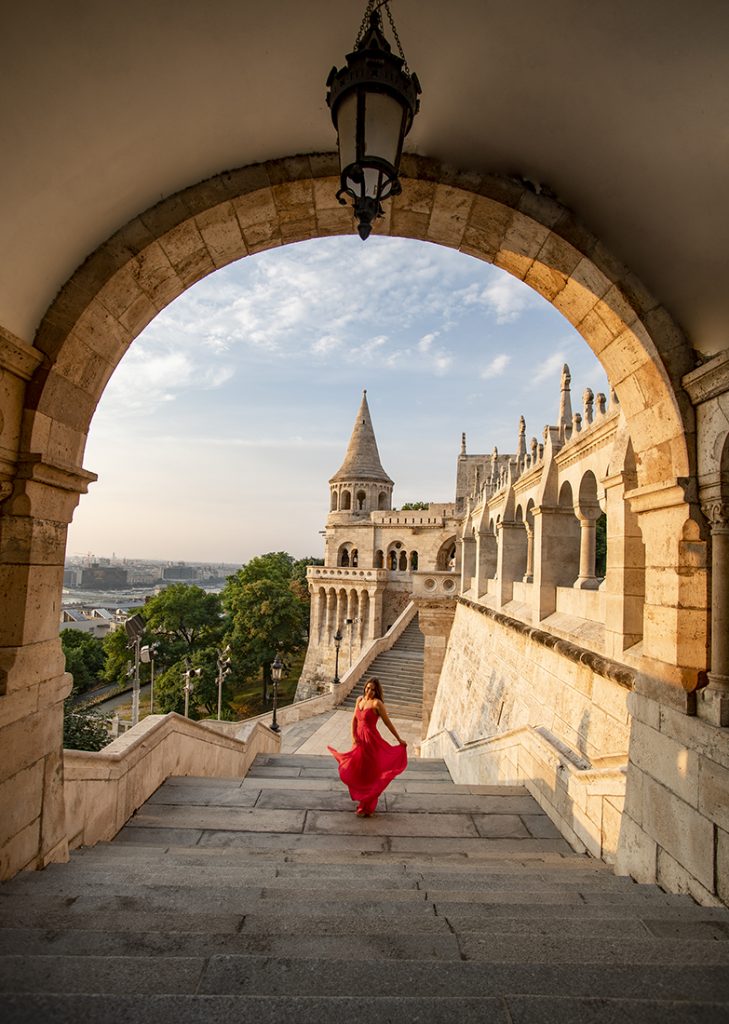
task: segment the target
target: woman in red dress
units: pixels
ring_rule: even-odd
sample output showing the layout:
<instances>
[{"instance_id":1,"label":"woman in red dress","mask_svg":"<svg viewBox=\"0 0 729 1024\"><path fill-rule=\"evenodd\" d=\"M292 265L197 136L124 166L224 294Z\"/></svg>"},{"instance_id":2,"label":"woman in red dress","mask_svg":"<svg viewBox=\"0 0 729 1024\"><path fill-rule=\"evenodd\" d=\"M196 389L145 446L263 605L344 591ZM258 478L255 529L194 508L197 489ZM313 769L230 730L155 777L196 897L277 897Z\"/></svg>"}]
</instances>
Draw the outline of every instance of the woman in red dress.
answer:
<instances>
[{"instance_id":1,"label":"woman in red dress","mask_svg":"<svg viewBox=\"0 0 729 1024\"><path fill-rule=\"evenodd\" d=\"M358 816L367 817L374 813L380 795L391 781L407 767L407 744L399 735L389 717L384 704L382 688L377 678L370 678L364 686L364 695L357 700L351 726L353 747L349 752L339 752L328 746L329 751L338 761L340 778L348 786L351 798L359 803L355 811ZM399 743L394 746L385 741L378 731L377 723L380 718Z\"/></svg>"}]
</instances>

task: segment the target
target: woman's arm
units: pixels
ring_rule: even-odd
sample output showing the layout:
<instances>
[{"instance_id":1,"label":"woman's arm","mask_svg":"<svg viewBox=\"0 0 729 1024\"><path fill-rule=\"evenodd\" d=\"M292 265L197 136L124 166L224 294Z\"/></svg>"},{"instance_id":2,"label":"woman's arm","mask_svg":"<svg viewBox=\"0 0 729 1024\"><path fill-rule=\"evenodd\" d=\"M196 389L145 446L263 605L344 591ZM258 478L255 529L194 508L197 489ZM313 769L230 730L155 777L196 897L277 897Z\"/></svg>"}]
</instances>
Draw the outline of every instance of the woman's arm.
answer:
<instances>
[{"instance_id":1,"label":"woman's arm","mask_svg":"<svg viewBox=\"0 0 729 1024\"><path fill-rule=\"evenodd\" d=\"M388 729L403 747L408 745L399 735L391 721L384 705L383 701L377 701L375 705L376 708L380 717Z\"/></svg>"},{"instance_id":2,"label":"woman's arm","mask_svg":"<svg viewBox=\"0 0 729 1024\"><path fill-rule=\"evenodd\" d=\"M352 717L350 729L351 729L352 744L354 747L357 743L357 727L356 704L355 706L355 711Z\"/></svg>"}]
</instances>

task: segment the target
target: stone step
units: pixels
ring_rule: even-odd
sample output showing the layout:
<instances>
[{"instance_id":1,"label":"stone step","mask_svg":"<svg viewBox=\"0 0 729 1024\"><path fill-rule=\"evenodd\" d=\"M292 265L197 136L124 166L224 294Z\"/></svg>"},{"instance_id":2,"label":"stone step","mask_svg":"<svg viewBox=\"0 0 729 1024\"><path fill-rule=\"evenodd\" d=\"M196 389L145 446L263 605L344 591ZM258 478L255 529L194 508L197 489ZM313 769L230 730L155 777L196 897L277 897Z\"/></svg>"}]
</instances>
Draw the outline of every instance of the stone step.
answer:
<instances>
[{"instance_id":1,"label":"stone step","mask_svg":"<svg viewBox=\"0 0 729 1024\"><path fill-rule=\"evenodd\" d=\"M34 956L6 956L0 963L0 992L39 994L109 993L115 997L133 991L138 994L259 995L267 999L308 993L320 997L383 997L415 992L421 997L442 997L444 992L481 998L526 995L644 1000L647 992L659 993L663 1001L693 999L712 1004L729 1002L729 977L721 951L725 943L698 943L702 947L719 947L708 964L695 959L704 951L689 943L688 957L693 970L671 971L647 958L636 971L634 963L603 963L596 947L592 961L564 961L564 950L550 942L544 943L545 962L485 960L440 960L350 959L346 971L331 970L328 959L219 954L210 956L102 956L44 955L42 973ZM640 940L624 940L633 944L633 951L639 956ZM722 1017L693 1017L685 1019L719 1021Z\"/></svg>"}]
</instances>

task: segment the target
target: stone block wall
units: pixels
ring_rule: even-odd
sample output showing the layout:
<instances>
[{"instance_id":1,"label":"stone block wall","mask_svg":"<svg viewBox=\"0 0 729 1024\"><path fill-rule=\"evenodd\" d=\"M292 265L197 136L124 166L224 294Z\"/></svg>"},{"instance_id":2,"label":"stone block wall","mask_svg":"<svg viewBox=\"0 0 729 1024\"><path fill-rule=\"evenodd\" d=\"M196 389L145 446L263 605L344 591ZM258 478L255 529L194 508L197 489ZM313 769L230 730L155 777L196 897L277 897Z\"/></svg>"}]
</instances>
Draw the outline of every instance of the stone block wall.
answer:
<instances>
[{"instance_id":1,"label":"stone block wall","mask_svg":"<svg viewBox=\"0 0 729 1024\"><path fill-rule=\"evenodd\" d=\"M614 663L593 655L564 640L463 599L458 604L428 731L429 736L445 729L454 731L463 744L526 726L545 729L576 756L593 765L608 757L613 763L627 758L629 738L628 687L632 676L626 670L622 674Z\"/></svg>"},{"instance_id":2,"label":"stone block wall","mask_svg":"<svg viewBox=\"0 0 729 1024\"><path fill-rule=\"evenodd\" d=\"M678 704L671 706L664 693L639 680L628 704L632 720L625 807L621 825L617 870L645 883L657 882L669 891L690 893L702 904L729 903L729 735L726 730L687 714Z\"/></svg>"}]
</instances>

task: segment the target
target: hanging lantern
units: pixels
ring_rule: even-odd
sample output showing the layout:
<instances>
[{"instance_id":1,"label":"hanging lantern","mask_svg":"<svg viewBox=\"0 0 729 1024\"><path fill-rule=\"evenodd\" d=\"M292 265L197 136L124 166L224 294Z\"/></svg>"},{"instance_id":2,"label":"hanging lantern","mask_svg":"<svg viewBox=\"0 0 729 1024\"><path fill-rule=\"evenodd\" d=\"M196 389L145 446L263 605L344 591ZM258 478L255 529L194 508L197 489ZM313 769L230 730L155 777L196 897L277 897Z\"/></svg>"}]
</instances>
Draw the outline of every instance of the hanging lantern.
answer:
<instances>
[{"instance_id":1,"label":"hanging lantern","mask_svg":"<svg viewBox=\"0 0 729 1024\"><path fill-rule=\"evenodd\" d=\"M360 237L365 240L371 232L373 219L383 216L382 201L402 192L398 177L403 141L419 108L420 85L416 75L409 71L389 7L389 0L369 0L353 52L346 56L347 66L339 70L333 67L327 81L327 100L338 135L341 175L337 199L345 205L347 196L352 200ZM400 55L394 55L384 35L380 10L386 9Z\"/></svg>"}]
</instances>

